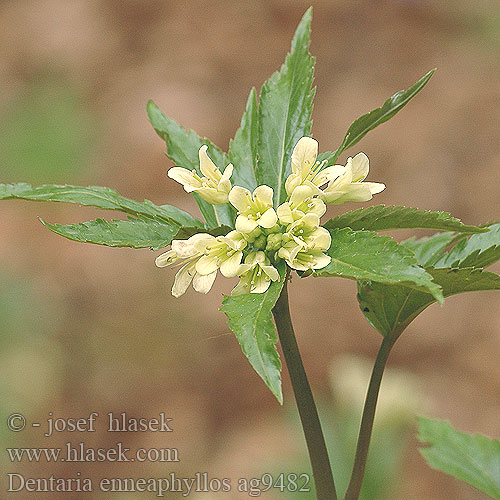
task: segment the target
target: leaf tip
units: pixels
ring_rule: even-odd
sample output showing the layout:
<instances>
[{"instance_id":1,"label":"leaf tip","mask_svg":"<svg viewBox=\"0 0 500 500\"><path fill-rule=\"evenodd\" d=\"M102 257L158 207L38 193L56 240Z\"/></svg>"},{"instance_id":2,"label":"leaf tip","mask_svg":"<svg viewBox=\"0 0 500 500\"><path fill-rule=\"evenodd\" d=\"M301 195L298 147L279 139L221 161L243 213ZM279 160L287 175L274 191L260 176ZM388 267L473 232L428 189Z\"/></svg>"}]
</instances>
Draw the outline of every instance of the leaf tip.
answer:
<instances>
[{"instance_id":1,"label":"leaf tip","mask_svg":"<svg viewBox=\"0 0 500 500\"><path fill-rule=\"evenodd\" d=\"M277 389L271 391L280 405L283 406L283 396L281 386L281 384L280 384Z\"/></svg>"},{"instance_id":2,"label":"leaf tip","mask_svg":"<svg viewBox=\"0 0 500 500\"><path fill-rule=\"evenodd\" d=\"M441 287L439 287L433 295L434 297L440 305L441 307L444 306L444 296Z\"/></svg>"}]
</instances>

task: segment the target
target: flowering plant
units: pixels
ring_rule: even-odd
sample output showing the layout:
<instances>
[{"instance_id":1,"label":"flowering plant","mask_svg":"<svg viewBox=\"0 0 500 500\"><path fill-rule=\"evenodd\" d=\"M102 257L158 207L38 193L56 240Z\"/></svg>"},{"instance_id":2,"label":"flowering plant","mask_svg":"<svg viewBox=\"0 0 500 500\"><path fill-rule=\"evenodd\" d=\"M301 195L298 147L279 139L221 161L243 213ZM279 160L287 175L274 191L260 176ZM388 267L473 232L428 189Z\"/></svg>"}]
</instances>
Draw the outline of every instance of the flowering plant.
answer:
<instances>
[{"instance_id":1,"label":"flowering plant","mask_svg":"<svg viewBox=\"0 0 500 500\"><path fill-rule=\"evenodd\" d=\"M351 479L344 499L353 500L359 498L380 384L390 350L409 323L430 304L444 301L444 297L468 291L500 289L500 276L483 269L500 259L500 224L466 225L449 214L401 206L378 205L346 212L320 224L327 205L367 201L385 189L384 184L364 181L369 171L369 157L360 152L338 165L339 155L362 139L371 130L394 116L424 87L433 74L432 70L405 91L397 92L380 106L353 122L336 151L318 154L318 142L311 137L314 59L309 52L311 10L307 11L299 25L283 66L263 86L258 98L255 89L251 90L241 124L226 153L191 130L187 130L165 116L153 102L148 102L148 115L155 130L166 143L168 157L176 164L167 175L184 186L199 206L204 222L176 207L126 199L110 188L48 185L33 187L27 184L0 184L0 199L70 202L127 213L127 220L102 220L66 225L42 223L57 234L76 241L118 247L169 249L155 258L157 267L178 266L171 293L177 298L185 293L191 283L196 292L208 293L219 271L225 277L239 277L239 282L223 302L222 308L245 356L280 403L283 399L281 385L281 363L276 345L280 339L308 445L318 500L338 498L316 408L298 349L290 316L287 288L292 271L303 277L341 277L357 281L360 310L383 338L368 389ZM497 446L474 441L468 442L475 465L465 472L454 469L445 455L460 434L452 430L439 434L440 424L422 420L421 438L434 444L425 453L432 464L500 498L500 485L482 484L480 470L485 447ZM425 228L440 231L429 237L398 242L377 232L401 228Z\"/></svg>"},{"instance_id":2,"label":"flowering plant","mask_svg":"<svg viewBox=\"0 0 500 500\"><path fill-rule=\"evenodd\" d=\"M177 298L186 291L192 280L195 291L206 293L210 290L218 270L226 277L240 276L240 282L233 290L231 295L266 292L272 281L280 281L279 271L272 264L278 265L283 259L292 270L311 271L324 268L330 263L331 257L323 253L330 248L331 236L327 229L320 227L320 217L326 213L326 203L340 203L348 201L367 201L385 188L384 184L363 182L368 173L368 158L362 153L348 159L346 166L337 165L322 168L327 161L317 162L318 144L313 138L302 137L294 147L291 158L292 172L285 181L286 200L274 210L273 205L273 189L266 185L257 186L252 194L247 188L239 186L231 187L230 178L234 167L229 163L222 174L207 155L207 145L201 146L199 151L200 169L204 177L200 178L195 170L190 171L182 167L172 167L167 175L181 183L187 192L196 192L205 201L215 206L230 203L237 211L235 229L222 236L215 237L207 233L198 233L185 240L172 240L171 249L155 259L158 267L169 266L182 259L182 266L176 275L171 293Z\"/></svg>"}]
</instances>

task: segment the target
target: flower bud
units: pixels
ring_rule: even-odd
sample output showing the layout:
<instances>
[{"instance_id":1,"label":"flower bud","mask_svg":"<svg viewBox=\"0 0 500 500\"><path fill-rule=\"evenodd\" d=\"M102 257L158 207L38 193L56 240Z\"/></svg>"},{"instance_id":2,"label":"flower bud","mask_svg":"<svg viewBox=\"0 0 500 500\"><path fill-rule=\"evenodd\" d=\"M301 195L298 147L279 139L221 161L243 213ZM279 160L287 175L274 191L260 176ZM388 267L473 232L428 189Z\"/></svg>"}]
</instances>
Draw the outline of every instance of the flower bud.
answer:
<instances>
[{"instance_id":1,"label":"flower bud","mask_svg":"<svg viewBox=\"0 0 500 500\"><path fill-rule=\"evenodd\" d=\"M266 236L263 234L262 234L254 240L253 245L256 249L262 250L266 248L267 240Z\"/></svg>"}]
</instances>

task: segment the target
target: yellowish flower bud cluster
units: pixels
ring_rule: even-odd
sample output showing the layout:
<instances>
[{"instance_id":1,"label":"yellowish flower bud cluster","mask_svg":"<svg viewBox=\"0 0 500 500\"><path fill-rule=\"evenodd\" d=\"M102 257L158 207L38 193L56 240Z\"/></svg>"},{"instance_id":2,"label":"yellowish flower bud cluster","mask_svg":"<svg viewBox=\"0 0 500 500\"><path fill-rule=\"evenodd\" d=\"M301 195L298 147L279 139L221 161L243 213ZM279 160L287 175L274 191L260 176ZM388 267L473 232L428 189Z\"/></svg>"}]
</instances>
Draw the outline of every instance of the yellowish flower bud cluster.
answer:
<instances>
[{"instance_id":1,"label":"yellowish flower bud cluster","mask_svg":"<svg viewBox=\"0 0 500 500\"><path fill-rule=\"evenodd\" d=\"M230 180L233 168L230 163L222 174L207 155L207 145L199 149L200 169L204 177L181 167L175 167L169 170L169 177L182 184L187 192L196 192L206 201L215 205L229 203L237 210L235 228L226 235L217 237L204 233L197 234L186 240L173 240L170 250L160 255L156 260L156 266L163 267L173 265L180 261L181 268L175 276L172 294L177 297L185 293L191 281L196 292L207 293L211 288L218 270L226 277L239 277L240 281L232 291L233 295L265 292L272 282L280 279L278 271L273 265L282 259L293 269L303 271L320 269L328 265L331 259L325 252L331 245L331 234L320 225L320 218L326 211L326 204L338 204L350 201L366 201L385 188L384 184L364 182L369 170L368 158L362 153L348 159L345 166L336 165L323 168L324 164L317 161L318 143L313 138L303 137L294 148L291 162L293 171L286 180L285 188L289 198L275 210L273 206L273 189L265 185L258 186L252 193L247 189L239 186L232 187Z\"/></svg>"}]
</instances>

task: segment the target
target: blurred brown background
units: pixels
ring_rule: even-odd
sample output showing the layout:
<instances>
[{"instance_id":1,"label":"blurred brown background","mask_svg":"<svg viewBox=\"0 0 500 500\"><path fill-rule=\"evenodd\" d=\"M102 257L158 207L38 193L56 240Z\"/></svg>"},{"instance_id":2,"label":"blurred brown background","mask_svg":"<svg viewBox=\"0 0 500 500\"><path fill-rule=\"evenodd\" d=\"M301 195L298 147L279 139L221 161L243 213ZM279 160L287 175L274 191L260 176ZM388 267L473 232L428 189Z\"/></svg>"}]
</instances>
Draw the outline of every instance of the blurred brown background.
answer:
<instances>
[{"instance_id":1,"label":"blurred brown background","mask_svg":"<svg viewBox=\"0 0 500 500\"><path fill-rule=\"evenodd\" d=\"M107 185L132 198L176 205L198 214L196 203L165 175L171 164L164 156L164 146L148 123L144 106L150 97L171 117L226 149L239 123L249 88L258 87L282 63L298 20L309 5L315 6L311 50L317 58L313 133L323 151L336 148L349 124L399 89L408 87L433 66L439 69L424 91L391 121L369 134L356 148L371 157L370 180L384 182L388 188L374 202L449 211L469 224L499 219L498 165L500 161L500 4L497 0L267 1L42 0L0 2L0 182L62 183ZM177 301L170 294L173 272L154 268L155 253L145 250L114 249L73 243L48 232L37 220L37 215L51 222L67 223L119 215L71 206L10 201L1 203L0 230L0 411L2 417L22 411L30 421L45 422L49 412L64 417L126 412L133 417L155 417L161 410L174 419L172 434L64 434L46 439L34 428L14 435L1 426L1 447L59 446L69 440L108 448L120 440L128 447L178 447L180 464L12 464L2 453L2 498L53 498L52 494L6 493L6 472L21 472L27 476L92 477L167 477L172 470L182 478L203 470L215 477L255 477L264 472L307 471L305 446L298 430L288 376L284 375L285 408L280 407L249 366L217 307L233 285L220 277L207 297L191 291ZM428 416L449 419L460 429L500 437L500 322L498 296L488 292L448 298L445 308L434 305L411 325L395 349L389 363L401 376L395 399ZM380 339L363 318L356 304L354 281L295 279L291 291L293 314L306 367L321 404L328 435L333 438L346 423L340 415L363 393L366 376L351 399L337 389L342 373L350 384L356 375L340 369L339 356L373 359ZM366 497L402 500L479 500L487 498L475 490L428 468L416 449L413 418L392 426L387 438L402 448L401 469L388 493L365 492ZM98 492L65 495L65 499L106 500L113 496ZM199 494L200 499L248 497L235 491L225 494ZM333 459L341 477L349 466L349 456ZM152 493L120 493L118 499L156 498ZM288 498L286 493L263 493L262 498ZM358 207L353 204L336 208L331 214ZM405 381L410 375L418 390Z\"/></svg>"}]
</instances>

